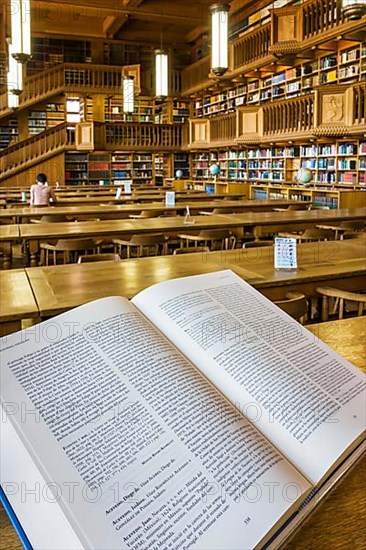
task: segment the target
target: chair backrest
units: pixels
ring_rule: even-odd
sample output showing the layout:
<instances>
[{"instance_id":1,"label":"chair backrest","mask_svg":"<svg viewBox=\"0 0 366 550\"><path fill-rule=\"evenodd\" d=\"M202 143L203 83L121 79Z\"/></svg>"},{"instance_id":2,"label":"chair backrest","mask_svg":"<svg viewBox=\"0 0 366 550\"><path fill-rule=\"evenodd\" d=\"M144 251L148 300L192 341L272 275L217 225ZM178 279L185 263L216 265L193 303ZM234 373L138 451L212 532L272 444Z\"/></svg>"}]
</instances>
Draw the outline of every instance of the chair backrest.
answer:
<instances>
[{"instance_id":1,"label":"chair backrest","mask_svg":"<svg viewBox=\"0 0 366 550\"><path fill-rule=\"evenodd\" d=\"M154 218L163 215L163 211L159 210L142 210L140 216L140 218Z\"/></svg>"},{"instance_id":2,"label":"chair backrest","mask_svg":"<svg viewBox=\"0 0 366 550\"><path fill-rule=\"evenodd\" d=\"M323 297L322 304L322 321L327 321L330 313L335 315L338 309L338 319L342 319L344 316L345 302L352 302L356 304L357 308L357 315L361 316L366 306L366 294L346 291L332 287L316 287L316 292Z\"/></svg>"},{"instance_id":3,"label":"chair backrest","mask_svg":"<svg viewBox=\"0 0 366 550\"><path fill-rule=\"evenodd\" d=\"M357 231L361 231L365 226L365 221L363 220L354 220L350 221L345 221L340 224L340 228L348 230Z\"/></svg>"},{"instance_id":4,"label":"chair backrest","mask_svg":"<svg viewBox=\"0 0 366 550\"><path fill-rule=\"evenodd\" d=\"M284 311L296 320L300 320L306 316L307 312L307 303L306 296L303 294L294 292L286 293L284 300L280 300L273 302L277 305Z\"/></svg>"},{"instance_id":5,"label":"chair backrest","mask_svg":"<svg viewBox=\"0 0 366 550\"><path fill-rule=\"evenodd\" d=\"M299 204L292 204L287 207L288 212L289 211L293 211L308 210L310 205L304 202L302 203L299 202Z\"/></svg>"},{"instance_id":6,"label":"chair backrest","mask_svg":"<svg viewBox=\"0 0 366 550\"><path fill-rule=\"evenodd\" d=\"M234 213L233 209L229 207L226 207L222 208L215 208L212 212L212 214L230 214Z\"/></svg>"},{"instance_id":7,"label":"chair backrest","mask_svg":"<svg viewBox=\"0 0 366 550\"><path fill-rule=\"evenodd\" d=\"M230 230L228 229L209 229L207 230L201 230L199 233L199 237L203 239L211 240L217 240L229 238L232 234Z\"/></svg>"},{"instance_id":8,"label":"chair backrest","mask_svg":"<svg viewBox=\"0 0 366 550\"><path fill-rule=\"evenodd\" d=\"M195 247L182 247L174 250L173 255L177 255L191 253L205 253L210 252L210 251L209 247L205 246L197 246Z\"/></svg>"},{"instance_id":9,"label":"chair backrest","mask_svg":"<svg viewBox=\"0 0 366 550\"><path fill-rule=\"evenodd\" d=\"M334 240L335 236L333 231L331 229L309 228L304 231L301 235L301 239L304 240L310 240L308 241L315 240L313 241L322 240Z\"/></svg>"},{"instance_id":10,"label":"chair backrest","mask_svg":"<svg viewBox=\"0 0 366 550\"><path fill-rule=\"evenodd\" d=\"M103 253L101 254L81 255L78 259L78 263L88 263L92 262L109 261L119 262L121 257L117 254L109 253Z\"/></svg>"},{"instance_id":11,"label":"chair backrest","mask_svg":"<svg viewBox=\"0 0 366 550\"><path fill-rule=\"evenodd\" d=\"M59 239L56 244L55 249L61 251L74 251L94 249L97 245L93 239Z\"/></svg>"},{"instance_id":12,"label":"chair backrest","mask_svg":"<svg viewBox=\"0 0 366 550\"><path fill-rule=\"evenodd\" d=\"M130 244L141 246L152 246L160 244L164 244L166 241L165 235L161 234L156 234L144 235L136 234L138 235L133 235L130 240L129 243Z\"/></svg>"},{"instance_id":13,"label":"chair backrest","mask_svg":"<svg viewBox=\"0 0 366 550\"><path fill-rule=\"evenodd\" d=\"M259 241L261 240L257 240L255 241L251 241L244 243L242 247L244 248L263 247L273 246L273 244L274 244L272 240L265 240Z\"/></svg>"},{"instance_id":14,"label":"chair backrest","mask_svg":"<svg viewBox=\"0 0 366 550\"><path fill-rule=\"evenodd\" d=\"M67 217L65 215L61 215L60 214L56 215L42 215L39 221L42 223L53 223L64 222L68 221Z\"/></svg>"}]
</instances>

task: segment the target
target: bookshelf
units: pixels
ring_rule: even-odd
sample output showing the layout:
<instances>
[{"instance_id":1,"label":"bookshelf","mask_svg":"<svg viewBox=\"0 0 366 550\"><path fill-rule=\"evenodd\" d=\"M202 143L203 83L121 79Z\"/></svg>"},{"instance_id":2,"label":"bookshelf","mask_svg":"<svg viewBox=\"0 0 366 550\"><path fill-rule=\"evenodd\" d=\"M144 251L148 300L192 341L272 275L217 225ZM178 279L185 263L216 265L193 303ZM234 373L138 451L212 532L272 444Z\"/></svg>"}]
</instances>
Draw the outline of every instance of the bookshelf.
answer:
<instances>
[{"instance_id":1,"label":"bookshelf","mask_svg":"<svg viewBox=\"0 0 366 550\"><path fill-rule=\"evenodd\" d=\"M153 153L134 153L132 159L132 173L134 182L139 183L150 183L153 179L154 168L153 159Z\"/></svg>"},{"instance_id":2,"label":"bookshelf","mask_svg":"<svg viewBox=\"0 0 366 550\"><path fill-rule=\"evenodd\" d=\"M2 150L9 146L13 144L17 141L19 136L18 127L18 119L9 119L6 125L0 125L0 150Z\"/></svg>"},{"instance_id":3,"label":"bookshelf","mask_svg":"<svg viewBox=\"0 0 366 550\"><path fill-rule=\"evenodd\" d=\"M315 60L296 60L295 65L263 78L248 78L246 84L240 84L212 95L205 95L193 102L193 118L199 118L217 115L234 111L239 105L256 105L271 101L289 98L302 94L312 92L315 86L327 84L351 84L366 79L366 43L359 43L339 40L338 49L331 53L323 54L320 49Z\"/></svg>"},{"instance_id":4,"label":"bookshelf","mask_svg":"<svg viewBox=\"0 0 366 550\"><path fill-rule=\"evenodd\" d=\"M88 161L88 180L91 185L104 184L109 184L111 176L111 168L110 163L111 157L109 153L90 153Z\"/></svg>"},{"instance_id":5,"label":"bookshelf","mask_svg":"<svg viewBox=\"0 0 366 550\"><path fill-rule=\"evenodd\" d=\"M181 170L183 174L182 177L184 179L188 179L190 176L190 167L189 154L185 152L174 153L174 171L173 175L175 178L177 170Z\"/></svg>"},{"instance_id":6,"label":"bookshelf","mask_svg":"<svg viewBox=\"0 0 366 550\"><path fill-rule=\"evenodd\" d=\"M65 155L65 185L82 185L88 183L88 153L67 152Z\"/></svg>"},{"instance_id":7,"label":"bookshelf","mask_svg":"<svg viewBox=\"0 0 366 550\"><path fill-rule=\"evenodd\" d=\"M31 42L32 57L27 63L26 67L27 75L29 76L36 73L50 68L61 63L82 63L91 62L91 42L84 40L71 40L48 38L32 37Z\"/></svg>"},{"instance_id":8,"label":"bookshelf","mask_svg":"<svg viewBox=\"0 0 366 550\"><path fill-rule=\"evenodd\" d=\"M115 181L131 180L133 172L132 155L131 153L124 153L116 152L111 155L111 173L110 178L112 182Z\"/></svg>"},{"instance_id":9,"label":"bookshelf","mask_svg":"<svg viewBox=\"0 0 366 550\"><path fill-rule=\"evenodd\" d=\"M28 131L29 135L36 135L65 121L65 108L63 103L49 103L41 110L33 110L29 111L28 118Z\"/></svg>"},{"instance_id":10,"label":"bookshelf","mask_svg":"<svg viewBox=\"0 0 366 550\"><path fill-rule=\"evenodd\" d=\"M263 200L274 199L297 200L303 202L312 202L313 206L332 209L343 208L366 207L366 192L358 190L338 189L328 189L321 187L305 187L285 185L261 184L250 186L250 199L259 199Z\"/></svg>"}]
</instances>

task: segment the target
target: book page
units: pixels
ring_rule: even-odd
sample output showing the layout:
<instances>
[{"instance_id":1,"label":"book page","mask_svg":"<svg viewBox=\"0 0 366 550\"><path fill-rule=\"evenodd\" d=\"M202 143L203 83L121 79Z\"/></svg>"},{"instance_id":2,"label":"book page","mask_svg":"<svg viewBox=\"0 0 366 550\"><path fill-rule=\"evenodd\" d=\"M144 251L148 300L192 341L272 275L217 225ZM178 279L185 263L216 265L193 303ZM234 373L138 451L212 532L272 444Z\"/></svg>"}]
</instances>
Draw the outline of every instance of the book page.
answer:
<instances>
[{"instance_id":1,"label":"book page","mask_svg":"<svg viewBox=\"0 0 366 550\"><path fill-rule=\"evenodd\" d=\"M282 453L314 483L318 482L350 445L365 429L365 375L318 340L303 327L231 271L222 271L216 273L179 279L162 283L140 293L133 301L167 336L212 382Z\"/></svg>"},{"instance_id":2,"label":"book page","mask_svg":"<svg viewBox=\"0 0 366 550\"><path fill-rule=\"evenodd\" d=\"M154 548L253 549L308 491L311 485L278 452L168 341L134 306L124 299L107 298L82 307L2 340L1 395L4 421L13 428L28 452L30 461L40 472L40 481L34 486L27 477L28 464L20 464L18 469L11 468L12 456L4 451L10 439L2 441L2 484L22 523L22 506L34 511L34 524L40 523L48 533L53 528L37 510L37 499L61 510L83 548L137 550ZM41 528L27 535L36 549L50 548L49 539L42 539ZM54 543L60 548L75 548L56 530ZM26 498L12 499L7 488L14 490L14 483Z\"/></svg>"}]
</instances>

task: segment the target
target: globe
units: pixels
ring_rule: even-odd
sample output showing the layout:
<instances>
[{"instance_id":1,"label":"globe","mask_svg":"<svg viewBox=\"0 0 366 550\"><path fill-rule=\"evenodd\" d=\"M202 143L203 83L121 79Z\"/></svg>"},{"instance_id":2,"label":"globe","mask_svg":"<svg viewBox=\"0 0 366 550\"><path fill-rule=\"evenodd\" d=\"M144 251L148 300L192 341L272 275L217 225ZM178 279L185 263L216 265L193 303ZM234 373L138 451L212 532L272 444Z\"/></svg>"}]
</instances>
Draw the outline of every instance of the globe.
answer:
<instances>
[{"instance_id":1,"label":"globe","mask_svg":"<svg viewBox=\"0 0 366 550\"><path fill-rule=\"evenodd\" d=\"M220 173L220 168L218 164L214 164L210 165L209 169L212 176L218 176Z\"/></svg>"},{"instance_id":2,"label":"globe","mask_svg":"<svg viewBox=\"0 0 366 550\"><path fill-rule=\"evenodd\" d=\"M179 169L177 170L176 170L175 174L177 179L181 179L183 176L183 171Z\"/></svg>"},{"instance_id":3,"label":"globe","mask_svg":"<svg viewBox=\"0 0 366 550\"><path fill-rule=\"evenodd\" d=\"M303 168L299 169L295 178L298 183L303 185L307 185L312 181L313 177L313 171L308 168Z\"/></svg>"}]
</instances>

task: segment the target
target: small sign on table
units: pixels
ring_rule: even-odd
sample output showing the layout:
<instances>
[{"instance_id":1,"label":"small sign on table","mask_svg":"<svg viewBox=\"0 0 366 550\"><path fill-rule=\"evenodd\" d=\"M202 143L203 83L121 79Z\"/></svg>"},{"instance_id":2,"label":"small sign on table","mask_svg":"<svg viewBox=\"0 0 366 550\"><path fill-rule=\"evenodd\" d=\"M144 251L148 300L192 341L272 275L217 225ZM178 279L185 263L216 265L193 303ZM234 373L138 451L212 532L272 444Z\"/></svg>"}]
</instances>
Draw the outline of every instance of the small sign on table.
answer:
<instances>
[{"instance_id":1,"label":"small sign on table","mask_svg":"<svg viewBox=\"0 0 366 550\"><path fill-rule=\"evenodd\" d=\"M295 238L283 238L278 237L275 238L274 255L274 265L275 269L297 269L297 242Z\"/></svg>"}]
</instances>

